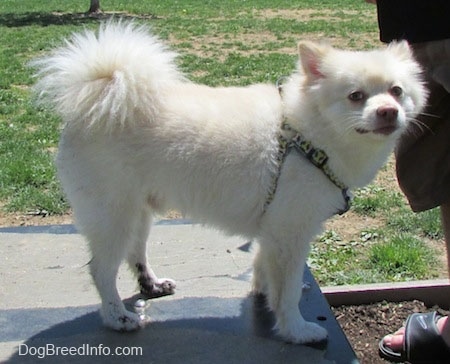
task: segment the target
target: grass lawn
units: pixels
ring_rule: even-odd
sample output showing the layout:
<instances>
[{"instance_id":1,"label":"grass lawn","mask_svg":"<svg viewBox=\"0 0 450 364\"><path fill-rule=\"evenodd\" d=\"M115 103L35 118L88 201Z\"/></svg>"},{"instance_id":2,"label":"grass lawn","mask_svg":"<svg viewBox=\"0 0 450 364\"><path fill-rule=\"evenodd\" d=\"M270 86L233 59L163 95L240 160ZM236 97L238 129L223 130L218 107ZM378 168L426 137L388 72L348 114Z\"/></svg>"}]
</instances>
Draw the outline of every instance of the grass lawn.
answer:
<instances>
[{"instance_id":1,"label":"grass lawn","mask_svg":"<svg viewBox=\"0 0 450 364\"><path fill-rule=\"evenodd\" d=\"M192 80L212 85L244 85L256 82L275 83L277 79L290 73L296 64L296 42L301 39L324 40L342 48L368 49L379 45L375 8L361 0L304 0L204 1L196 0L170 1L102 0L103 18L111 15L137 18L138 22L149 24L157 34L182 54L179 59L180 66ZM27 68L27 62L61 43L63 37L76 30L98 27L99 19L84 15L89 6L89 0L1 0L0 5L0 208L7 214L29 213L45 215L65 214L69 208L56 177L53 161L57 146L60 124L59 119L46 110L34 108L29 89L34 82L31 69ZM443 243L437 210L415 216L409 210L391 175L391 164L381 174L375 183L357 192L352 212L345 216L333 219L313 247L310 264L320 284L340 284L433 278L444 272L436 248Z\"/></svg>"}]
</instances>

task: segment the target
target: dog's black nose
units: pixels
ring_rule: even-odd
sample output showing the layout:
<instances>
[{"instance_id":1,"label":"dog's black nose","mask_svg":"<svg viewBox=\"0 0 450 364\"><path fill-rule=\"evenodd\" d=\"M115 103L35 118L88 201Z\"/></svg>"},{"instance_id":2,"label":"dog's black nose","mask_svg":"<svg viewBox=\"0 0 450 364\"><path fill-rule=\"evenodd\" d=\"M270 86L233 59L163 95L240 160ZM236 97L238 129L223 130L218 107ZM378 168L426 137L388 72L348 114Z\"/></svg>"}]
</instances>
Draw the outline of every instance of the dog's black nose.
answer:
<instances>
[{"instance_id":1,"label":"dog's black nose","mask_svg":"<svg viewBox=\"0 0 450 364\"><path fill-rule=\"evenodd\" d=\"M381 118L386 122L391 123L396 122L398 115L398 110L396 107L390 106L382 106L377 109L377 116Z\"/></svg>"},{"instance_id":2,"label":"dog's black nose","mask_svg":"<svg viewBox=\"0 0 450 364\"><path fill-rule=\"evenodd\" d=\"M392 133L397 129L398 125L398 118L399 110L394 106L388 105L390 106L381 106L377 109L376 114L376 119L374 124L374 128L373 133L379 134L388 135Z\"/></svg>"}]
</instances>

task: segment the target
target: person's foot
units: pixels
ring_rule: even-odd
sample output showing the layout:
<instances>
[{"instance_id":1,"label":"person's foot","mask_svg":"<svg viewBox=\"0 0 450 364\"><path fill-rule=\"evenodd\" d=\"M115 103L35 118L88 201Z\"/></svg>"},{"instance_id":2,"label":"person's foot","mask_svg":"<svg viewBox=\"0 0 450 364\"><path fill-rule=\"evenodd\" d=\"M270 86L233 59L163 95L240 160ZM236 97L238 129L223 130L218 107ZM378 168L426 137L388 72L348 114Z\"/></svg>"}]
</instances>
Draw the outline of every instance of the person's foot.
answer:
<instances>
[{"instance_id":1,"label":"person's foot","mask_svg":"<svg viewBox=\"0 0 450 364\"><path fill-rule=\"evenodd\" d=\"M395 352L401 352L403 348L404 339L405 331L405 327L402 327L397 331L393 334L385 336L383 340L384 345L389 348ZM444 316L437 321L436 326L442 335L444 326L447 321L448 317ZM448 346L450 347L450 337L446 337L443 334L442 337Z\"/></svg>"},{"instance_id":2,"label":"person's foot","mask_svg":"<svg viewBox=\"0 0 450 364\"><path fill-rule=\"evenodd\" d=\"M379 352L382 357L393 362L407 362L413 364L437 364L450 363L450 323L447 316L440 316L436 311L427 313L415 313L409 316L404 326L393 334L387 335L379 342Z\"/></svg>"}]
</instances>

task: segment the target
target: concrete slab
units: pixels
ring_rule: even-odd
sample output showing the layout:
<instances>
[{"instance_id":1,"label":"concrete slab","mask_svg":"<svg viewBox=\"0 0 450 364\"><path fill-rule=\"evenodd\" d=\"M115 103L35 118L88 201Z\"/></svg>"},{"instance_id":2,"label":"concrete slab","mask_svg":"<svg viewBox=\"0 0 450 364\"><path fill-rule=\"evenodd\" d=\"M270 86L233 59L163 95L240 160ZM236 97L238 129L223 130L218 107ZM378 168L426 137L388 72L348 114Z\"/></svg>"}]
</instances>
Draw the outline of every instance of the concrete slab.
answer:
<instances>
[{"instance_id":1,"label":"concrete slab","mask_svg":"<svg viewBox=\"0 0 450 364\"><path fill-rule=\"evenodd\" d=\"M300 305L306 319L317 322L328 329L330 336L329 342L319 347L286 344L277 338L271 330L274 322L272 314L265 309L264 299L250 295L251 264L253 256L251 243L236 237L227 237L216 231L182 221L160 224L155 226L150 237L149 250L150 261L158 275L172 278L177 281L176 295L146 302L145 312L153 321L144 329L134 333L117 333L102 327L98 312L99 298L91 281L87 264L90 258L87 244L72 226L64 226L0 229L0 361L8 363L35 363L42 357L45 363L192 363L357 363L355 355L309 271L305 278L309 283ZM120 269L118 284L122 297L128 297L127 304L132 305L141 297L137 293L137 285L127 267Z\"/></svg>"}]
</instances>

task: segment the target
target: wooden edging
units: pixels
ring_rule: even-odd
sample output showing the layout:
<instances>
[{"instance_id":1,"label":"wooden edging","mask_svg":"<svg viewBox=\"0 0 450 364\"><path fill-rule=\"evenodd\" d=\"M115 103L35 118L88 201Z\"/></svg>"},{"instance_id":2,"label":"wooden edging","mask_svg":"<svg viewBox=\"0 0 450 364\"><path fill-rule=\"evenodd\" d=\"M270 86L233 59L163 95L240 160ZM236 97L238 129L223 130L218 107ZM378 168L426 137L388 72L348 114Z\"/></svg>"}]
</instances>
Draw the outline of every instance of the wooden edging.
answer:
<instances>
[{"instance_id":1,"label":"wooden edging","mask_svg":"<svg viewBox=\"0 0 450 364\"><path fill-rule=\"evenodd\" d=\"M450 309L450 285L449 280L445 279L436 280L418 281L392 283L386 283L362 285L356 285L325 287L320 288L331 306L369 304L383 301L396 302L418 300L422 301L429 307L437 305L443 309Z\"/></svg>"}]
</instances>

